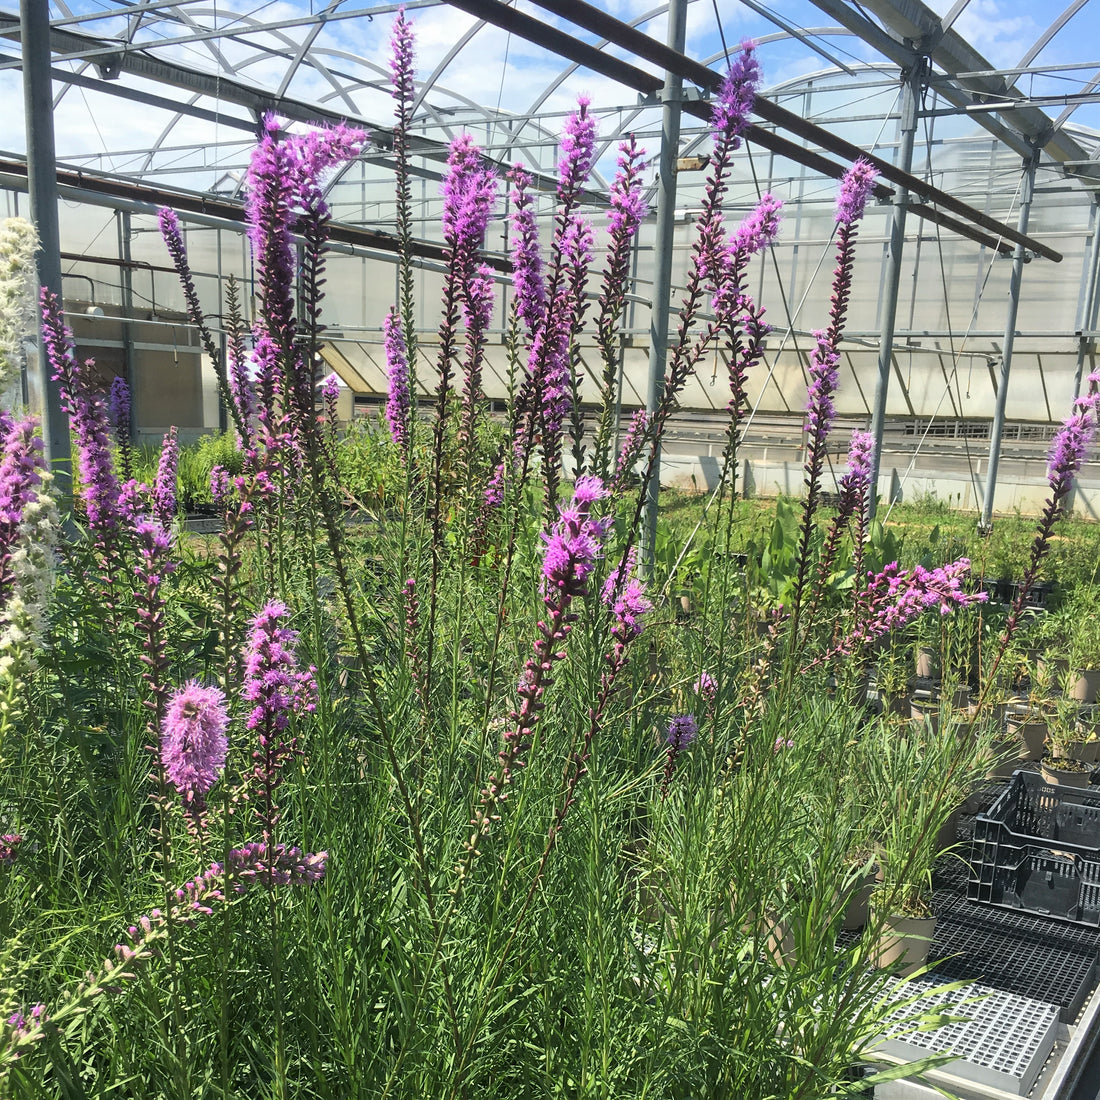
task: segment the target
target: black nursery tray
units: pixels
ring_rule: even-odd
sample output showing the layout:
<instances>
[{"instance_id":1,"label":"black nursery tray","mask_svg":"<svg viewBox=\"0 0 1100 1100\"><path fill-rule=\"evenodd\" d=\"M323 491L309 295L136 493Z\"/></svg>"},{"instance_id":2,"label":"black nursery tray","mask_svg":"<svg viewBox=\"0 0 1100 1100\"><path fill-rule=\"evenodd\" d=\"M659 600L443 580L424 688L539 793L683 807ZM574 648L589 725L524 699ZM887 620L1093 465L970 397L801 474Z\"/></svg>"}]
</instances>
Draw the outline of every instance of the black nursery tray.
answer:
<instances>
[{"instance_id":1,"label":"black nursery tray","mask_svg":"<svg viewBox=\"0 0 1100 1100\"><path fill-rule=\"evenodd\" d=\"M1100 927L1100 793L1085 789L1048 784L1035 772L1019 771L989 809L975 818L967 893L968 900L1014 909L1093 927Z\"/></svg>"}]
</instances>

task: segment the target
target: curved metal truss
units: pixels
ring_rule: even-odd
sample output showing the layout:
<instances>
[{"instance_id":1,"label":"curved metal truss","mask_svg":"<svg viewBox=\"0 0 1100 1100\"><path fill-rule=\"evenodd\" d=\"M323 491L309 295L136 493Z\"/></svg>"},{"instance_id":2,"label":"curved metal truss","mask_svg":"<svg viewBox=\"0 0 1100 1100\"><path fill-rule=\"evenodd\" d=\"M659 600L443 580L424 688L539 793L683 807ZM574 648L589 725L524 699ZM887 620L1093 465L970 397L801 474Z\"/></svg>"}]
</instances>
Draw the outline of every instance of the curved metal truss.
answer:
<instances>
[{"instance_id":1,"label":"curved metal truss","mask_svg":"<svg viewBox=\"0 0 1100 1100\"><path fill-rule=\"evenodd\" d=\"M1006 415L1022 423L1056 420L1094 354L1100 314L1100 125L1100 60L1075 60L1100 0L1074 0L1024 42L1000 45L995 26L983 34L979 19L1018 4L1017 30L1037 8L1018 0L929 0L688 0L689 55L683 75L696 100L707 97L735 42L751 33L771 84L757 103L759 120L729 182L733 211L750 207L766 186L787 202L788 229L760 274L759 290L776 329L755 403L763 421L772 414L781 435L800 405L806 342L827 298L833 178L859 150L878 156L884 184L866 222L845 354L845 416L860 424L871 416L875 370L893 369L887 412L896 431L933 439L942 428L964 433L988 418L1001 387L1009 265L999 261L1017 246L1045 261L1030 266L1016 330L1015 375ZM372 131L370 150L330 184L336 246L329 301L334 319L325 355L368 395L385 385L378 369L379 326L393 291L378 258L391 258L393 220L388 40L396 4L332 0L54 0L50 27L62 197L113 208L69 246L65 272L125 311L136 295L152 325L175 310L147 219L157 202L173 201L188 220L202 291L216 310L224 274L250 278L249 256L239 234L240 186L261 116L272 111L293 125L347 120ZM619 140L633 133L655 154L659 139L667 2L613 0L625 22L579 0L411 0L405 6L417 26L417 77L412 144L416 230L427 288L439 253L439 183L450 139L468 129L489 158L504 165L520 160L552 192L558 132L579 91L588 93L600 124L600 155L587 199L602 204ZM706 150L705 103L685 103L672 292L688 264L690 211L698 205L702 175L688 169ZM649 225L635 247L639 291L630 298L623 401L641 401L651 297L646 288L655 242ZM891 204L908 187L905 279L888 286ZM911 173L899 172L903 87L916 69L918 132ZM21 64L18 16L0 9L0 88ZM684 398L694 416L720 410L717 361ZM1036 162L1031 237L1014 230L1025 180L1020 161ZM0 188L18 188L17 159L0 156ZM507 249L503 218L486 244L499 254ZM899 316L893 339L883 335L886 310ZM967 485L979 478L967 450ZM117 223L118 255L105 246ZM130 271L113 287L104 272Z\"/></svg>"},{"instance_id":2,"label":"curved metal truss","mask_svg":"<svg viewBox=\"0 0 1100 1100\"><path fill-rule=\"evenodd\" d=\"M325 121L346 116L385 137L389 113L386 39L395 4L343 0L249 3L241 0L58 0L52 5L57 109L87 121L82 141L58 152L69 163L151 180L190 177L191 188L234 192L258 114L274 108L292 119ZM814 0L814 7L791 0L774 10L754 0L742 0L744 6L728 7L729 38L747 26L758 39L767 70L771 57L805 71L811 58L849 76L869 65L891 79L921 51L931 58L929 85L941 100L940 114L953 111L981 125L1022 155L1035 142L1073 172L1090 169L1097 150L1070 122L1097 116L1100 62L1043 64L1042 57L1061 57L1088 13L1089 0L1072 0L1034 39L1013 67L998 69L960 35L975 6L959 0L941 17L918 0L872 0L858 7L839 0ZM577 63L535 51L486 22L429 0L414 0L405 7L427 30L415 112L422 132L445 142L462 126L486 133L491 153L502 162L520 159L537 168L541 149L554 140L567 87L593 83ZM653 126L654 110L638 104L632 92L601 77L594 105L602 114L604 150L612 150L623 133ZM703 45L721 46L712 4L689 4L689 34ZM661 3L632 17L629 24L660 40L668 5ZM0 29L8 43L0 68L18 68L17 17L0 12ZM602 51L618 52L612 41L571 27L570 34ZM127 142L125 122L140 112L142 140ZM834 25L800 26L813 14L836 20ZM535 10L547 27L566 26L553 14ZM705 64L721 64L723 51L712 49ZM777 95L790 89L790 79L771 90Z\"/></svg>"}]
</instances>

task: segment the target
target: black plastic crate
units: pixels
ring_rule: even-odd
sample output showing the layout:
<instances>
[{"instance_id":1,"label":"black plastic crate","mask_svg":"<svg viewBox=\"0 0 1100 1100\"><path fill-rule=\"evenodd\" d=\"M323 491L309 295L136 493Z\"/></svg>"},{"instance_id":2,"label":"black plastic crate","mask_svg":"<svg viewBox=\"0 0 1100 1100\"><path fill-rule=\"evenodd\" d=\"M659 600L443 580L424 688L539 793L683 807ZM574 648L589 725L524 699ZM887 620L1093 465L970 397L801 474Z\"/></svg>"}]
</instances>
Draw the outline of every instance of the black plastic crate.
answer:
<instances>
[{"instance_id":1,"label":"black plastic crate","mask_svg":"<svg viewBox=\"0 0 1100 1100\"><path fill-rule=\"evenodd\" d=\"M1048 784L1035 772L1017 771L1004 791L986 813L979 814L974 822L967 896L972 901L1011 908L1095 927L1100 925L1100 792Z\"/></svg>"}]
</instances>

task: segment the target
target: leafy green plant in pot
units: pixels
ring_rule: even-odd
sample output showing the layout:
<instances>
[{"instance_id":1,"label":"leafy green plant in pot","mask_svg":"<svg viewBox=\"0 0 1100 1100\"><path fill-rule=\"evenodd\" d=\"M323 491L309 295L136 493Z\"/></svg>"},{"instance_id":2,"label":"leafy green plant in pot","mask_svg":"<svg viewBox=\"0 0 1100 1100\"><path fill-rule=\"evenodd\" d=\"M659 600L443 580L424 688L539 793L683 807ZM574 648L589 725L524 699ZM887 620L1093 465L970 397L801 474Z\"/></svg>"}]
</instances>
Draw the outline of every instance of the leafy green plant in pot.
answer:
<instances>
[{"instance_id":1,"label":"leafy green plant in pot","mask_svg":"<svg viewBox=\"0 0 1100 1100\"><path fill-rule=\"evenodd\" d=\"M1084 787L1089 785L1090 772L1100 758L1100 743L1093 732L1091 736L1081 728L1080 720L1082 709L1081 704L1071 698L1065 696L1055 699L1049 710L1048 725L1049 754L1043 759L1041 767L1044 777L1049 783Z\"/></svg>"},{"instance_id":2,"label":"leafy green plant in pot","mask_svg":"<svg viewBox=\"0 0 1100 1100\"><path fill-rule=\"evenodd\" d=\"M871 897L872 918L867 933L875 938L869 955L880 967L897 966L902 975L908 976L924 966L937 920L932 905L932 873L935 862L954 841L941 839L965 798L986 778L994 738L988 728L955 722L946 716L936 732L930 727L903 737L885 723L879 723L861 743L858 775L863 778L868 824L877 843L880 875Z\"/></svg>"},{"instance_id":3,"label":"leafy green plant in pot","mask_svg":"<svg viewBox=\"0 0 1100 1100\"><path fill-rule=\"evenodd\" d=\"M907 655L903 655L902 647L891 643L883 649L876 662L875 680L876 690L884 714L909 716L907 700L909 671Z\"/></svg>"},{"instance_id":4,"label":"leafy green plant in pot","mask_svg":"<svg viewBox=\"0 0 1100 1100\"><path fill-rule=\"evenodd\" d=\"M1100 597L1100 585L1082 584L1075 589L1068 604L1069 620L1069 633L1068 657L1071 674L1066 693L1079 702L1087 704L1096 703L1100 690L1100 617L1095 613Z\"/></svg>"},{"instance_id":5,"label":"leafy green plant in pot","mask_svg":"<svg viewBox=\"0 0 1100 1100\"><path fill-rule=\"evenodd\" d=\"M1029 663L1031 688L1026 701L1010 704L1006 711L1006 729L1009 736L1018 742L1019 759L1035 761L1041 759L1046 745L1054 682L1053 667L1050 663L1037 660Z\"/></svg>"}]
</instances>

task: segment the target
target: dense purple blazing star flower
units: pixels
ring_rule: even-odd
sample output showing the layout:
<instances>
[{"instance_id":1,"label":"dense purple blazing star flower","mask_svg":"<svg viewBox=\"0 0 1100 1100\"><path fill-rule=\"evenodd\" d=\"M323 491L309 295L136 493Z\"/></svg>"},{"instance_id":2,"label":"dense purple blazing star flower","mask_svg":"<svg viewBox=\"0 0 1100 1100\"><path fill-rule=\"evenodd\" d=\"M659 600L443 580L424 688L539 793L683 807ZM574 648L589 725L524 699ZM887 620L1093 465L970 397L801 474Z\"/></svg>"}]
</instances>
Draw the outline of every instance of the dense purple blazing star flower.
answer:
<instances>
[{"instance_id":1,"label":"dense purple blazing star flower","mask_svg":"<svg viewBox=\"0 0 1100 1100\"><path fill-rule=\"evenodd\" d=\"M415 91L413 76L414 48L415 43L413 25L406 17L403 5L397 12L390 38L390 69L398 121L404 121L404 112L414 99Z\"/></svg>"},{"instance_id":2,"label":"dense purple blazing star flower","mask_svg":"<svg viewBox=\"0 0 1100 1100\"><path fill-rule=\"evenodd\" d=\"M582 95L578 97L578 107L567 119L560 143L558 199L567 204L574 202L577 193L586 183L594 158L596 129L594 117L589 112L590 98Z\"/></svg>"},{"instance_id":3,"label":"dense purple blazing star flower","mask_svg":"<svg viewBox=\"0 0 1100 1100\"><path fill-rule=\"evenodd\" d=\"M264 117L262 135L251 156L246 183L246 219L254 253L261 308L253 330L260 381L260 417L270 442L275 437L278 415L273 405L277 396L283 403L283 413L297 412L297 428L304 428L304 418L313 416L312 364L305 364L295 346L297 301L294 288L295 246L292 236L304 210L307 247L306 272L315 279L324 263L319 254L325 235L319 228L328 219L328 208L322 196L321 176L332 167L357 155L366 135L344 126L280 138L278 119L270 113ZM266 338L272 346L263 352L259 346ZM307 310L317 303L307 303Z\"/></svg>"},{"instance_id":4,"label":"dense purple blazing star flower","mask_svg":"<svg viewBox=\"0 0 1100 1100\"><path fill-rule=\"evenodd\" d=\"M815 346L810 354L809 371L810 379L807 393L806 424L805 430L810 434L812 446L820 447L829 432L835 416L833 397L838 387L840 354L832 345L826 332L819 330L814 333Z\"/></svg>"},{"instance_id":5,"label":"dense purple blazing star flower","mask_svg":"<svg viewBox=\"0 0 1100 1100\"><path fill-rule=\"evenodd\" d=\"M572 504L560 508L560 519L551 534L541 536L546 544L543 566L545 589L548 593L555 589L570 590L574 595L578 594L602 553L602 543L611 521L611 516L598 520L590 518L587 513L588 501L575 494Z\"/></svg>"},{"instance_id":6,"label":"dense purple blazing star flower","mask_svg":"<svg viewBox=\"0 0 1100 1100\"><path fill-rule=\"evenodd\" d=\"M257 882L268 888L275 886L302 886L315 884L323 878L327 869L328 852L304 854L298 846L288 846L281 842L271 845L265 842L252 842L229 852L228 866L235 892L244 892L253 883ZM222 870L220 865L215 864L212 869Z\"/></svg>"},{"instance_id":7,"label":"dense purple blazing star flower","mask_svg":"<svg viewBox=\"0 0 1100 1100\"><path fill-rule=\"evenodd\" d=\"M448 168L442 187L443 201L442 222L444 237L451 248L471 256L481 247L488 222L497 198L497 180L493 173L482 166L482 152L469 133L464 133L452 142L447 162Z\"/></svg>"},{"instance_id":8,"label":"dense purple blazing star flower","mask_svg":"<svg viewBox=\"0 0 1100 1100\"><path fill-rule=\"evenodd\" d=\"M36 417L30 416L9 424L0 445L0 532L0 545L6 553L15 539L27 505L37 497L36 488L42 484L42 475L46 470L43 442L39 434L39 423Z\"/></svg>"},{"instance_id":9,"label":"dense purple blazing star flower","mask_svg":"<svg viewBox=\"0 0 1100 1100\"><path fill-rule=\"evenodd\" d=\"M221 465L217 465L212 468L210 476L210 488L212 499L217 505L223 505L228 502L230 493L231 481L228 473Z\"/></svg>"},{"instance_id":10,"label":"dense purple blazing star flower","mask_svg":"<svg viewBox=\"0 0 1100 1100\"><path fill-rule=\"evenodd\" d=\"M643 631L642 618L652 610L652 604L644 594L644 584L631 575L636 563L636 550L632 547L618 566L612 569L601 591L601 602L611 611L611 650L605 654L600 688L594 705L589 708L589 723L580 748L572 753L567 765L567 779L563 798L555 813L548 838L549 844L553 845L565 819L576 798L577 784L586 771L595 737L602 725L608 704L615 690L617 677L626 666L628 645ZM602 495L603 486L597 479L588 479L588 486L581 484L587 479L578 479L582 502L585 494L598 489ZM574 503L579 500L575 490Z\"/></svg>"},{"instance_id":11,"label":"dense purple blazing star flower","mask_svg":"<svg viewBox=\"0 0 1100 1100\"><path fill-rule=\"evenodd\" d=\"M244 655L244 699L253 706L245 723L248 729L257 731L259 747L252 753L254 764L250 774L255 812L263 828L265 844L269 842L280 816L275 792L281 784L286 763L299 753L296 737L286 735L292 713L313 712L318 700L313 668L301 671L294 651L298 633L283 624L289 613L285 604L272 600L254 618Z\"/></svg>"},{"instance_id":12,"label":"dense purple blazing star flower","mask_svg":"<svg viewBox=\"0 0 1100 1100\"><path fill-rule=\"evenodd\" d=\"M601 601L611 610L613 622L612 634L618 643L624 645L638 636L643 630L642 618L652 610L652 603L645 595L645 584L632 575L636 562L636 549L632 546L625 559L609 573L601 592ZM610 658L614 664L616 653Z\"/></svg>"},{"instance_id":13,"label":"dense purple blazing star flower","mask_svg":"<svg viewBox=\"0 0 1100 1100\"><path fill-rule=\"evenodd\" d=\"M131 410L131 397L128 384L123 376L116 376L112 381L109 392L108 405L111 422L120 444L124 438L129 442L129 434Z\"/></svg>"},{"instance_id":14,"label":"dense purple blazing star flower","mask_svg":"<svg viewBox=\"0 0 1100 1100\"><path fill-rule=\"evenodd\" d=\"M534 645L534 655L527 660L517 688L521 706L510 715L514 725L505 733L500 768L482 792L482 803L474 822L480 836L488 827L487 807L506 797L505 789L511 782L514 768L522 766L521 755L533 738L543 707L542 698L551 681L552 664L564 658L563 644L571 632L573 619L569 610L573 600L586 594L585 583L603 552L603 542L613 518L593 519L588 512L590 504L608 495L598 477L579 478L571 503L559 509L559 519L551 532L541 535L546 545L543 566L543 599L548 615L547 620L539 623L539 636Z\"/></svg>"},{"instance_id":15,"label":"dense purple blazing star flower","mask_svg":"<svg viewBox=\"0 0 1100 1100\"><path fill-rule=\"evenodd\" d=\"M177 482L179 451L176 428L172 427L164 437L153 490L153 500L155 513L162 525L169 528L177 516Z\"/></svg>"},{"instance_id":16,"label":"dense purple blazing star flower","mask_svg":"<svg viewBox=\"0 0 1100 1100\"><path fill-rule=\"evenodd\" d=\"M694 714L684 714L671 718L666 738L666 760L661 789L661 800L667 797L668 791L675 774L678 761L683 752L696 740L699 730Z\"/></svg>"},{"instance_id":17,"label":"dense purple blazing star flower","mask_svg":"<svg viewBox=\"0 0 1100 1100\"><path fill-rule=\"evenodd\" d=\"M649 421L648 412L642 408L634 413L620 449L612 479L613 489L618 492L625 488L626 482L635 464L638 460L645 442Z\"/></svg>"},{"instance_id":18,"label":"dense purple blazing star flower","mask_svg":"<svg viewBox=\"0 0 1100 1100\"><path fill-rule=\"evenodd\" d=\"M277 600L265 605L254 619L244 658L246 678L243 697L253 706L246 723L249 730L269 725L278 732L287 729L291 713L313 710L316 704L316 687L312 670L300 671L294 651L298 637L297 632L283 625L289 613L286 605Z\"/></svg>"},{"instance_id":19,"label":"dense purple blazing star flower","mask_svg":"<svg viewBox=\"0 0 1100 1100\"><path fill-rule=\"evenodd\" d=\"M104 396L96 390L90 378L91 362L77 364L72 333L63 322L61 302L45 287L41 293L44 346L55 380L59 381L62 405L68 415L75 438L78 456L78 466L89 526L100 535L117 530L120 518L118 513L119 485L112 459L108 413Z\"/></svg>"},{"instance_id":20,"label":"dense purple blazing star flower","mask_svg":"<svg viewBox=\"0 0 1100 1100\"><path fill-rule=\"evenodd\" d=\"M925 611L936 609L942 615L985 601L986 593L966 593L962 585L970 570L970 560L965 557L941 567L927 569L919 565L904 571L897 562L890 563L878 574L868 574L868 585L857 597L857 624L848 638L828 653L826 657L856 652L870 641L902 628Z\"/></svg>"},{"instance_id":21,"label":"dense purple blazing star flower","mask_svg":"<svg viewBox=\"0 0 1100 1100\"><path fill-rule=\"evenodd\" d=\"M474 275L469 281L463 303L463 312L465 324L469 330L483 334L491 322L495 296L495 286L492 269L487 264L479 264Z\"/></svg>"},{"instance_id":22,"label":"dense purple blazing star flower","mask_svg":"<svg viewBox=\"0 0 1100 1100\"><path fill-rule=\"evenodd\" d=\"M698 736L698 725L694 715L690 714L685 714L671 718L666 738L666 742L669 746L677 751L682 751L692 743Z\"/></svg>"},{"instance_id":23,"label":"dense purple blazing star flower","mask_svg":"<svg viewBox=\"0 0 1100 1100\"><path fill-rule=\"evenodd\" d=\"M529 189L531 178L521 165L516 163L507 175L513 186L511 194L512 208L511 218L512 232L510 253L513 266L513 286L515 293L515 307L530 337L542 321L546 302L546 293L533 198Z\"/></svg>"},{"instance_id":24,"label":"dense purple blazing star flower","mask_svg":"<svg viewBox=\"0 0 1100 1100\"><path fill-rule=\"evenodd\" d=\"M617 170L609 192L610 207L608 213L608 229L612 236L620 235L629 240L636 234L640 223L649 211L642 194L639 177L641 159L644 155L644 150L638 147L632 136L629 140L620 143Z\"/></svg>"},{"instance_id":25,"label":"dense purple blazing star flower","mask_svg":"<svg viewBox=\"0 0 1100 1100\"><path fill-rule=\"evenodd\" d=\"M874 438L873 433L858 431L852 432L848 460L848 470L838 479L839 499L837 510L824 541L817 568L818 586L813 595L812 609L816 610L834 564L843 532L854 517L856 528L853 537L854 566L857 589L862 582L862 563L867 515L867 504L873 491Z\"/></svg>"},{"instance_id":26,"label":"dense purple blazing star flower","mask_svg":"<svg viewBox=\"0 0 1100 1100\"><path fill-rule=\"evenodd\" d=\"M760 67L755 55L755 45L751 42L744 42L739 55L731 64L714 103L711 121L712 128L716 133L735 137L738 145L748 125L755 98L755 91L760 79Z\"/></svg>"},{"instance_id":27,"label":"dense purple blazing star flower","mask_svg":"<svg viewBox=\"0 0 1100 1100\"><path fill-rule=\"evenodd\" d=\"M713 295L712 307L721 324L728 325L740 314L746 318L741 327L745 328L754 322L758 327L765 310L756 308L745 288L745 277L748 262L752 256L770 246L778 236L782 203L768 192L763 196L758 204L742 221L728 243L702 255L701 262L712 263L713 269L706 272L706 282L710 285Z\"/></svg>"},{"instance_id":28,"label":"dense purple blazing star flower","mask_svg":"<svg viewBox=\"0 0 1100 1100\"><path fill-rule=\"evenodd\" d=\"M1047 475L1053 491L1060 497L1068 494L1075 478L1087 456L1096 428L1096 420L1086 403L1085 408L1079 408L1064 421L1062 426L1053 438L1048 457Z\"/></svg>"},{"instance_id":29,"label":"dense purple blazing star flower","mask_svg":"<svg viewBox=\"0 0 1100 1100\"><path fill-rule=\"evenodd\" d=\"M591 263L594 244L594 233L587 220L575 215L570 219L562 236L560 244L566 266L586 272Z\"/></svg>"},{"instance_id":30,"label":"dense purple blazing star flower","mask_svg":"<svg viewBox=\"0 0 1100 1100\"><path fill-rule=\"evenodd\" d=\"M740 223L731 242L731 249L746 255L752 255L762 251L774 243L778 236L783 202L767 191L761 198L758 204Z\"/></svg>"},{"instance_id":31,"label":"dense purple blazing star flower","mask_svg":"<svg viewBox=\"0 0 1100 1100\"><path fill-rule=\"evenodd\" d=\"M689 378L697 368L716 334L715 326L707 325L700 336L692 336L705 295L704 288L714 285L720 271L727 242L722 217L722 200L726 191L731 159L747 126L759 72L750 43L732 65L714 109L714 149L706 181L702 208L697 223L697 232L676 338L671 342L672 356L665 374L662 397L650 426L650 437L660 436ZM648 482L655 474L657 450L652 447L645 477Z\"/></svg>"},{"instance_id":32,"label":"dense purple blazing star flower","mask_svg":"<svg viewBox=\"0 0 1100 1100\"><path fill-rule=\"evenodd\" d=\"M408 454L410 429L411 397L409 386L409 368L400 317L396 309L391 308L384 322L384 352L387 368L389 390L386 407L386 417L392 438L407 458Z\"/></svg>"},{"instance_id":33,"label":"dense purple blazing star flower","mask_svg":"<svg viewBox=\"0 0 1100 1100\"><path fill-rule=\"evenodd\" d=\"M869 161L862 158L856 160L845 174L839 191L835 219L838 224L850 225L860 220L863 216L867 200L874 186L877 170Z\"/></svg>"},{"instance_id":34,"label":"dense purple blazing star flower","mask_svg":"<svg viewBox=\"0 0 1100 1100\"><path fill-rule=\"evenodd\" d=\"M495 508L503 502L506 471L505 464L502 462L497 466L484 491L484 503L487 508Z\"/></svg>"},{"instance_id":35,"label":"dense purple blazing star flower","mask_svg":"<svg viewBox=\"0 0 1100 1100\"><path fill-rule=\"evenodd\" d=\"M842 494L863 500L872 488L871 483L873 467L875 440L873 433L856 430L852 433L848 457L848 470L840 479L839 486Z\"/></svg>"},{"instance_id":36,"label":"dense purple blazing star flower","mask_svg":"<svg viewBox=\"0 0 1100 1100\"><path fill-rule=\"evenodd\" d=\"M717 684L713 676L708 671L702 671L692 687L695 693L709 703L713 703L717 697Z\"/></svg>"},{"instance_id":37,"label":"dense purple blazing star flower","mask_svg":"<svg viewBox=\"0 0 1100 1100\"><path fill-rule=\"evenodd\" d=\"M828 328L815 333L815 345L810 355L806 429L808 435L804 465L806 492L803 502L798 555L798 568L792 616L792 635L798 640L803 597L810 566L810 550L824 464L827 438L835 415L834 397L839 381L840 344L846 320L851 289L858 221L867 195L874 181L874 171L867 161L860 159L847 171L839 188L836 255Z\"/></svg>"},{"instance_id":38,"label":"dense purple blazing star flower","mask_svg":"<svg viewBox=\"0 0 1100 1100\"><path fill-rule=\"evenodd\" d=\"M250 424L255 413L255 398L253 380L249 377L247 356L243 351L243 342L231 338L227 343L228 381L231 398L239 412L244 430L244 441L246 445L249 441Z\"/></svg>"},{"instance_id":39,"label":"dense purple blazing star flower","mask_svg":"<svg viewBox=\"0 0 1100 1100\"><path fill-rule=\"evenodd\" d=\"M226 733L229 718L224 694L218 687L204 686L195 679L169 696L161 728L161 758L167 778L189 804L193 800L201 803L224 769L228 745Z\"/></svg>"}]
</instances>

